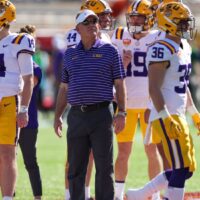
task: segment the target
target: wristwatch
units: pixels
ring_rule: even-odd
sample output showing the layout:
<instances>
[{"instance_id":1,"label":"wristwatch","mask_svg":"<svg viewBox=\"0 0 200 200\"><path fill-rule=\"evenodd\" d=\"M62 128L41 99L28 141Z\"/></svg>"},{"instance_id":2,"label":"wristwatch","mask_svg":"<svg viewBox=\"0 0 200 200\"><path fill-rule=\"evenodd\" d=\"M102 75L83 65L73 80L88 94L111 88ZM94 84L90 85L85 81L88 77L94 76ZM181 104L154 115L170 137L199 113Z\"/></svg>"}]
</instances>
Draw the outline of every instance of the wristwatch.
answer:
<instances>
[{"instance_id":1,"label":"wristwatch","mask_svg":"<svg viewBox=\"0 0 200 200\"><path fill-rule=\"evenodd\" d=\"M27 113L28 111L28 106L23 106L23 104L20 108L19 113Z\"/></svg>"},{"instance_id":2,"label":"wristwatch","mask_svg":"<svg viewBox=\"0 0 200 200\"><path fill-rule=\"evenodd\" d=\"M122 115L120 116L126 117L127 116L127 112L125 111L118 111L117 115Z\"/></svg>"}]
</instances>

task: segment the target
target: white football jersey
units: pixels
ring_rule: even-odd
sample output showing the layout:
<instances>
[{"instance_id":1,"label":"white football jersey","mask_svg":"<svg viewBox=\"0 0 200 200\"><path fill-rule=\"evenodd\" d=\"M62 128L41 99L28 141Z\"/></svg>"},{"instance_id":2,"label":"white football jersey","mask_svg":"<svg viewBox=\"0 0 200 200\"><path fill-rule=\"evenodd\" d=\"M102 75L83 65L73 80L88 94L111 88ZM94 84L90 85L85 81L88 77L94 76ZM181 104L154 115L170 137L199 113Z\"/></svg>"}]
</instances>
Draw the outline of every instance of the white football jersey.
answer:
<instances>
[{"instance_id":1,"label":"white football jersey","mask_svg":"<svg viewBox=\"0 0 200 200\"><path fill-rule=\"evenodd\" d=\"M126 77L125 79L127 91L127 108L136 109L146 109L149 101L148 82L148 72L145 61L146 57L146 54L148 46L150 45L156 40L164 37L162 32L156 30L148 32L150 33L146 35L147 36L141 38L140 40L134 39L130 33L129 32L127 28L120 27L115 30L115 31L111 39L112 43L117 46L122 57L123 57L123 50L131 50L132 52L132 60L126 70Z\"/></svg>"},{"instance_id":2,"label":"white football jersey","mask_svg":"<svg viewBox=\"0 0 200 200\"><path fill-rule=\"evenodd\" d=\"M75 47L78 43L79 45L79 43L81 39L80 34L75 30L77 29L72 29L68 31L66 35L66 44L67 48ZM107 33L102 31L101 34L101 38L104 42L105 41L109 43L111 43L110 37Z\"/></svg>"},{"instance_id":3,"label":"white football jersey","mask_svg":"<svg viewBox=\"0 0 200 200\"><path fill-rule=\"evenodd\" d=\"M23 34L11 33L0 41L0 99L3 97L7 96L11 96L19 94L22 90L23 86L23 82L22 77L24 74L21 73L20 67L18 63L18 55L21 53L26 53L33 54L35 51L35 41L31 35L27 34ZM33 70L33 66L26 66L28 67L32 67Z\"/></svg>"},{"instance_id":4,"label":"white football jersey","mask_svg":"<svg viewBox=\"0 0 200 200\"><path fill-rule=\"evenodd\" d=\"M161 89L162 94L170 114L176 114L180 116L185 117L186 106L187 100L187 95L186 90L189 83L189 75L191 72L191 48L186 40L182 40L181 45L179 45L173 41L169 39L165 38L165 39L157 41L151 46L149 48L147 54L146 60L146 64L148 67L150 62L156 62L169 61L169 66L166 72ZM152 111L150 117L150 121L158 119L158 113L153 105Z\"/></svg>"}]
</instances>

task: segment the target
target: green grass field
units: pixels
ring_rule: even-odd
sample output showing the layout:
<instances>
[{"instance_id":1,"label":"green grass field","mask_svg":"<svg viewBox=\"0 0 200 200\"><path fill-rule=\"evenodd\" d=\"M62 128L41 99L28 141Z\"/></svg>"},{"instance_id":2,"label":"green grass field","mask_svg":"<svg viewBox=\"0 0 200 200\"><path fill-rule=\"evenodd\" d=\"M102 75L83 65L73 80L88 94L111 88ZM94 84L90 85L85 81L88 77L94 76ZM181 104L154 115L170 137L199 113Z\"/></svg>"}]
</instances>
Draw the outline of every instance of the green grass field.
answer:
<instances>
[{"instance_id":1,"label":"green grass field","mask_svg":"<svg viewBox=\"0 0 200 200\"><path fill-rule=\"evenodd\" d=\"M50 121L42 122L41 126L39 130L37 149L38 149L38 160L41 172L42 179L43 185L43 200L64 200L64 173L66 154L66 126L63 132L63 136L60 140L54 133L53 128L53 123L51 118ZM129 164L129 174L127 180L126 188L133 187L138 187L143 185L148 181L147 170L147 163L142 142L141 135L137 132L136 140L131 158ZM16 192L16 200L32 200L33 198L28 176L24 166L20 150L18 150L18 178ZM198 168L194 175L187 183L186 187L186 191L196 191L200 192L200 185L199 187L200 179L200 168ZM195 136L196 130L192 129L193 135L196 151L196 157L198 162L198 166L200 166L200 137ZM94 174L91 183L92 194L94 194ZM116 158L117 151L116 140L115 143L115 156Z\"/></svg>"}]
</instances>

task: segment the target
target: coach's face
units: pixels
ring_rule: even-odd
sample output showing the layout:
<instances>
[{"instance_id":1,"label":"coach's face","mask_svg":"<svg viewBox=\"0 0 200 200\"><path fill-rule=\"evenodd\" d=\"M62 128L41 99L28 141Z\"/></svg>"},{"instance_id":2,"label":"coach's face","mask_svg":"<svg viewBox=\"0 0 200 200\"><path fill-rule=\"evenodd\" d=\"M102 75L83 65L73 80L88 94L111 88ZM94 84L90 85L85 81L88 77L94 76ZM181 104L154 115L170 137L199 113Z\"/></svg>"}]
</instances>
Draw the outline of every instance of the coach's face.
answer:
<instances>
[{"instance_id":1,"label":"coach's face","mask_svg":"<svg viewBox=\"0 0 200 200\"><path fill-rule=\"evenodd\" d=\"M82 23L78 24L76 28L80 35L81 35L81 39L83 40L85 38L89 39L90 38L96 38L98 36L99 30L99 24L98 19L94 16L90 16L86 18Z\"/></svg>"}]
</instances>

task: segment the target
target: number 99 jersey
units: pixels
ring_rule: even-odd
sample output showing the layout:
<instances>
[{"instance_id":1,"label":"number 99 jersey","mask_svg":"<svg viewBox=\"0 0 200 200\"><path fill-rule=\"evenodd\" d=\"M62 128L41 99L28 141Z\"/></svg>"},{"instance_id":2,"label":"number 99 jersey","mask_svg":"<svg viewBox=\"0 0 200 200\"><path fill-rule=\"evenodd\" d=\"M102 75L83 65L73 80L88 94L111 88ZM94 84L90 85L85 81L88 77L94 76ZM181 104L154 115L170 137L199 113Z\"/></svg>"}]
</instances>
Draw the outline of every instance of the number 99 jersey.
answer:
<instances>
[{"instance_id":1,"label":"number 99 jersey","mask_svg":"<svg viewBox=\"0 0 200 200\"><path fill-rule=\"evenodd\" d=\"M183 39L180 45L169 39L165 38L164 40L157 40L154 44L150 46L147 53L146 62L147 68L151 62L161 62L168 61L169 65L166 72L161 89L162 94L165 102L170 113L171 114L175 114L180 116L185 117L186 106L187 98L186 90L189 83L189 75L191 72L191 48L187 41ZM150 118L150 122L158 118L158 114L155 108L153 107Z\"/></svg>"},{"instance_id":2,"label":"number 99 jersey","mask_svg":"<svg viewBox=\"0 0 200 200\"><path fill-rule=\"evenodd\" d=\"M0 41L0 99L3 97L11 96L16 95L20 93L23 87L23 85L22 76L25 75L33 73L33 66L27 66L27 68L26 72L22 72L19 65L18 61L18 57L20 53L24 53L33 54L35 51L35 42L32 36L31 36L27 34L23 34L11 33Z\"/></svg>"}]
</instances>

